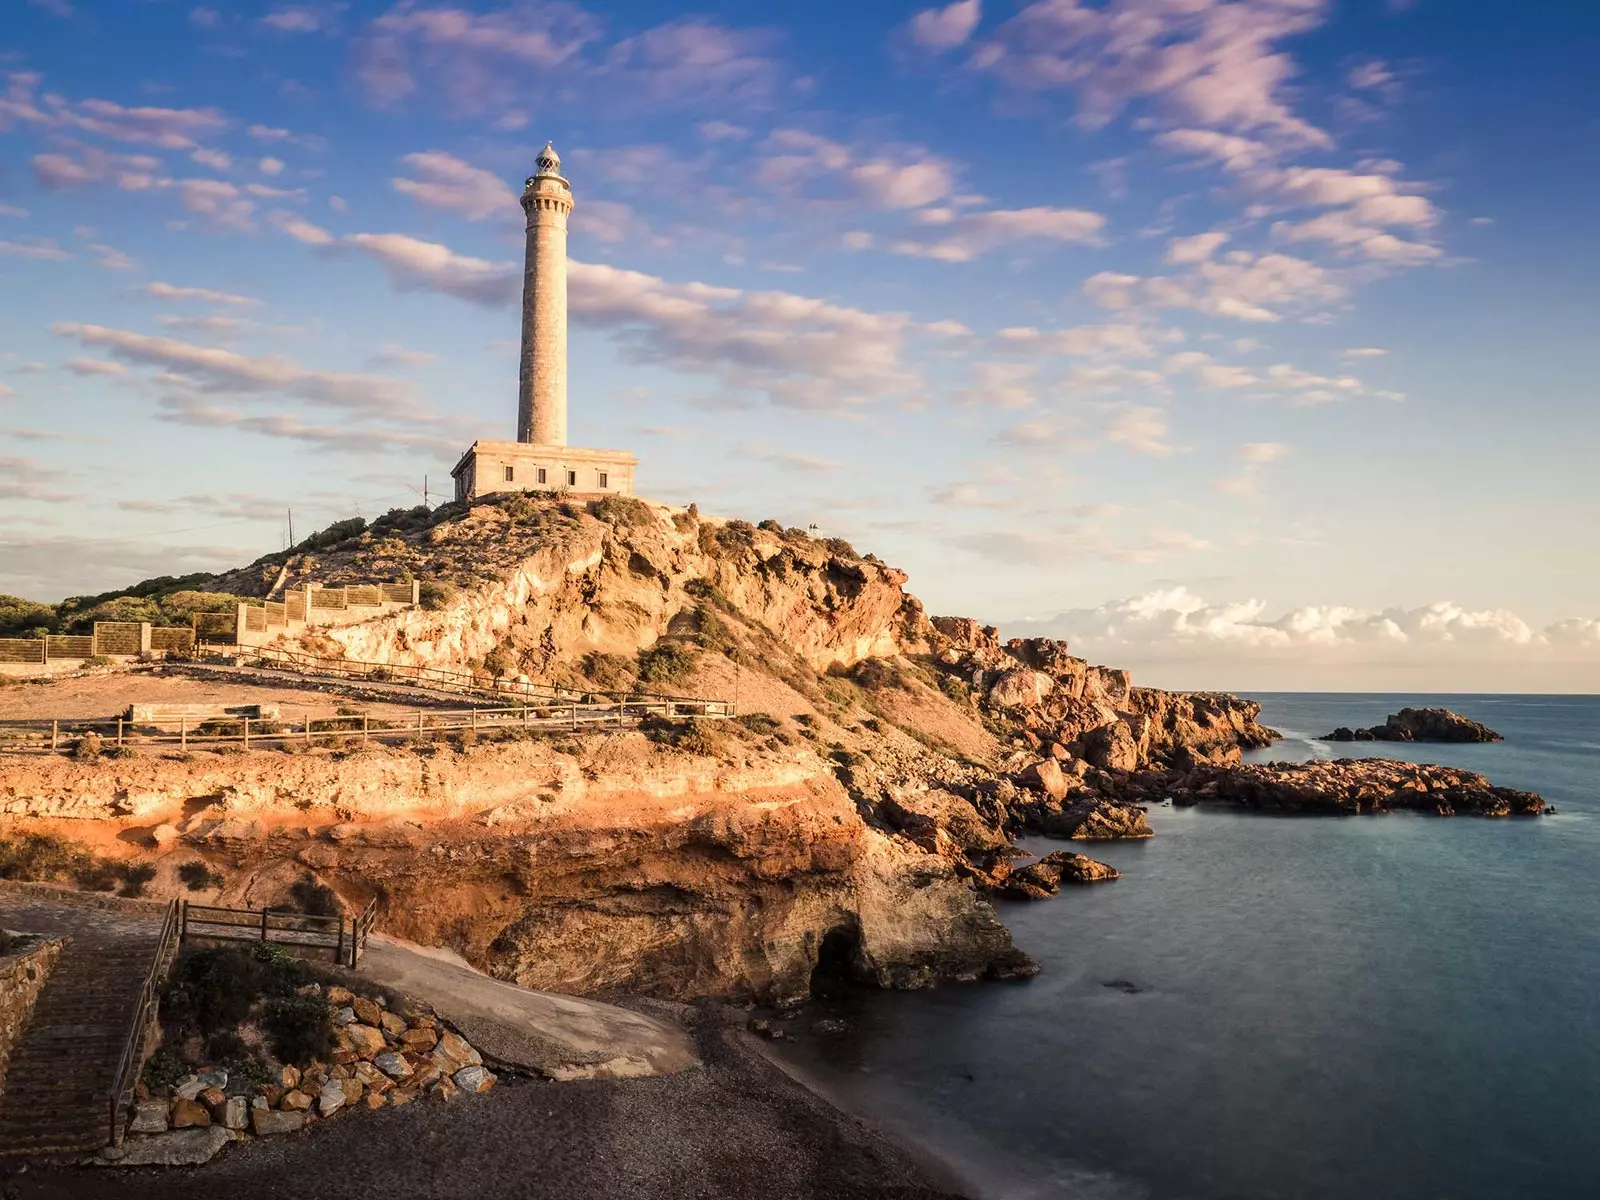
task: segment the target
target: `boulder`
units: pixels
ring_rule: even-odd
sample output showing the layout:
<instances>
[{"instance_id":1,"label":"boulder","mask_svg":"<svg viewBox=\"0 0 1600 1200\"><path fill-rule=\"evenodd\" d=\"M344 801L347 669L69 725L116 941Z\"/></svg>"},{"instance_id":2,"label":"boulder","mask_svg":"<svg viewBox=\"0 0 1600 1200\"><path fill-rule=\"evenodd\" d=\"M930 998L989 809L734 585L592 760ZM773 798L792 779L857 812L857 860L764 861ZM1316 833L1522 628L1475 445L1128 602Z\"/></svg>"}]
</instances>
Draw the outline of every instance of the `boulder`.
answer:
<instances>
[{"instance_id":1,"label":"boulder","mask_svg":"<svg viewBox=\"0 0 1600 1200\"><path fill-rule=\"evenodd\" d=\"M385 1051L387 1044L383 1034L379 1029L363 1024L345 1026L344 1034L348 1037L353 1051L359 1058L369 1060Z\"/></svg>"},{"instance_id":2,"label":"boulder","mask_svg":"<svg viewBox=\"0 0 1600 1200\"><path fill-rule=\"evenodd\" d=\"M1139 747L1129 727L1124 721L1119 721L1087 731L1078 740L1079 756L1095 766L1110 770L1133 771L1140 765Z\"/></svg>"},{"instance_id":3,"label":"boulder","mask_svg":"<svg viewBox=\"0 0 1600 1200\"><path fill-rule=\"evenodd\" d=\"M171 1128L177 1129L208 1126L212 1123L210 1114L206 1107L197 1100L177 1097L171 1102L170 1117Z\"/></svg>"},{"instance_id":4,"label":"boulder","mask_svg":"<svg viewBox=\"0 0 1600 1200\"><path fill-rule=\"evenodd\" d=\"M481 1093L490 1089L496 1083L496 1076L479 1064L463 1068L452 1076L453 1083L464 1093Z\"/></svg>"},{"instance_id":5,"label":"boulder","mask_svg":"<svg viewBox=\"0 0 1600 1200\"><path fill-rule=\"evenodd\" d=\"M128 1128L129 1133L143 1134L164 1133L168 1129L169 1103L165 1100L153 1100L136 1104Z\"/></svg>"},{"instance_id":6,"label":"boulder","mask_svg":"<svg viewBox=\"0 0 1600 1200\"><path fill-rule=\"evenodd\" d=\"M181 1078L173 1085L172 1093L176 1097L188 1100L193 1100L209 1085L197 1075L192 1074Z\"/></svg>"},{"instance_id":7,"label":"boulder","mask_svg":"<svg viewBox=\"0 0 1600 1200\"><path fill-rule=\"evenodd\" d=\"M274 1082L286 1090L292 1089L298 1086L301 1078L301 1072L297 1067L290 1065L284 1065L278 1071Z\"/></svg>"},{"instance_id":8,"label":"boulder","mask_svg":"<svg viewBox=\"0 0 1600 1200\"><path fill-rule=\"evenodd\" d=\"M481 1064L481 1055L453 1030L446 1029L441 1031L439 1041L428 1057L444 1074L452 1075L463 1067Z\"/></svg>"},{"instance_id":9,"label":"boulder","mask_svg":"<svg viewBox=\"0 0 1600 1200\"><path fill-rule=\"evenodd\" d=\"M358 1020L365 1025L376 1027L381 1026L383 1011L375 1002L364 997L355 997L352 1002L351 1006Z\"/></svg>"},{"instance_id":10,"label":"boulder","mask_svg":"<svg viewBox=\"0 0 1600 1200\"><path fill-rule=\"evenodd\" d=\"M1049 836L1078 840L1100 840L1151 837L1153 833L1148 824L1144 810L1137 806L1119 804L1096 795L1062 808L1059 813L1046 815L1041 822L1042 831Z\"/></svg>"},{"instance_id":11,"label":"boulder","mask_svg":"<svg viewBox=\"0 0 1600 1200\"><path fill-rule=\"evenodd\" d=\"M347 1005L336 1009L332 1018L334 1025L338 1027L346 1027L359 1022L353 1007Z\"/></svg>"},{"instance_id":12,"label":"boulder","mask_svg":"<svg viewBox=\"0 0 1600 1200\"><path fill-rule=\"evenodd\" d=\"M372 1063L368 1062L358 1062L353 1068L354 1078L360 1082L368 1092L386 1092L395 1086L393 1081Z\"/></svg>"},{"instance_id":13,"label":"boulder","mask_svg":"<svg viewBox=\"0 0 1600 1200\"><path fill-rule=\"evenodd\" d=\"M220 1116L220 1124L230 1130L242 1130L247 1127L249 1115L248 1099L241 1095L227 1097Z\"/></svg>"},{"instance_id":14,"label":"boulder","mask_svg":"<svg viewBox=\"0 0 1600 1200\"><path fill-rule=\"evenodd\" d=\"M1370 740L1404 742L1462 743L1484 743L1502 741L1501 735L1478 722L1444 708L1417 708L1407 707L1388 717L1384 724L1365 729L1338 728L1319 739L1344 742Z\"/></svg>"},{"instance_id":15,"label":"boulder","mask_svg":"<svg viewBox=\"0 0 1600 1200\"><path fill-rule=\"evenodd\" d=\"M338 1006L351 1004L355 997L351 990L338 986L330 986L326 993L326 999L331 1005Z\"/></svg>"},{"instance_id":16,"label":"boulder","mask_svg":"<svg viewBox=\"0 0 1600 1200\"><path fill-rule=\"evenodd\" d=\"M372 1110L384 1107L387 1102L384 1095L376 1092L369 1092L363 1099L362 1103L367 1109Z\"/></svg>"},{"instance_id":17,"label":"boulder","mask_svg":"<svg viewBox=\"0 0 1600 1200\"><path fill-rule=\"evenodd\" d=\"M1004 709L1024 709L1038 707L1054 688L1054 680L1050 675L1022 667L1004 671L989 688L987 699L991 705Z\"/></svg>"},{"instance_id":18,"label":"boulder","mask_svg":"<svg viewBox=\"0 0 1600 1200\"><path fill-rule=\"evenodd\" d=\"M436 1030L429 1028L412 1028L401 1034L399 1040L407 1049L422 1053L432 1049L438 1043L438 1036Z\"/></svg>"},{"instance_id":19,"label":"boulder","mask_svg":"<svg viewBox=\"0 0 1600 1200\"><path fill-rule=\"evenodd\" d=\"M380 1024L384 1033L398 1037L406 1032L408 1027L405 1019L395 1013L386 1011L381 1014Z\"/></svg>"},{"instance_id":20,"label":"boulder","mask_svg":"<svg viewBox=\"0 0 1600 1200\"><path fill-rule=\"evenodd\" d=\"M1019 785L1030 790L1037 791L1057 800L1064 798L1068 792L1068 784L1059 763L1053 757L1038 760L1027 765L1017 774L1017 781Z\"/></svg>"},{"instance_id":21,"label":"boulder","mask_svg":"<svg viewBox=\"0 0 1600 1200\"><path fill-rule=\"evenodd\" d=\"M263 1109L254 1109L251 1113L251 1128L257 1136L266 1137L296 1132L303 1128L305 1121L304 1111L275 1111Z\"/></svg>"},{"instance_id":22,"label":"boulder","mask_svg":"<svg viewBox=\"0 0 1600 1200\"><path fill-rule=\"evenodd\" d=\"M309 1110L313 1103L312 1097L306 1092L297 1089L293 1089L284 1095L281 1102L281 1109L285 1111L302 1112Z\"/></svg>"},{"instance_id":23,"label":"boulder","mask_svg":"<svg viewBox=\"0 0 1600 1200\"><path fill-rule=\"evenodd\" d=\"M326 1118L333 1115L343 1108L346 1102L343 1081L330 1080L321 1088L317 1101L316 1110L319 1116Z\"/></svg>"},{"instance_id":24,"label":"boulder","mask_svg":"<svg viewBox=\"0 0 1600 1200\"><path fill-rule=\"evenodd\" d=\"M415 1074L411 1065L401 1053L389 1051L377 1055L372 1061L372 1066L390 1078L396 1080L404 1080Z\"/></svg>"}]
</instances>

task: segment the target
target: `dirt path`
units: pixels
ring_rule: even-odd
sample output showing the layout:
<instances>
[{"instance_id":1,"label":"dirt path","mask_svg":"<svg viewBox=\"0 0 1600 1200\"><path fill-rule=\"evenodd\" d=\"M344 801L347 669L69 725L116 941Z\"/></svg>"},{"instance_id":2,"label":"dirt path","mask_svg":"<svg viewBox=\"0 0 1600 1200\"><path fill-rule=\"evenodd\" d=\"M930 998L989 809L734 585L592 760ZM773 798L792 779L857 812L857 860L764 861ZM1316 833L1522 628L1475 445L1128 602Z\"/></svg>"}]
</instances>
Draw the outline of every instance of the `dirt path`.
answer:
<instances>
[{"instance_id":1,"label":"dirt path","mask_svg":"<svg viewBox=\"0 0 1600 1200\"><path fill-rule=\"evenodd\" d=\"M375 934L362 955L360 973L379 983L425 1000L494 1062L505 1063L555 1079L640 1077L673 1073L700 1065L686 1032L671 1023L611 1005L563 995L528 990L484 975L447 951L421 947Z\"/></svg>"}]
</instances>

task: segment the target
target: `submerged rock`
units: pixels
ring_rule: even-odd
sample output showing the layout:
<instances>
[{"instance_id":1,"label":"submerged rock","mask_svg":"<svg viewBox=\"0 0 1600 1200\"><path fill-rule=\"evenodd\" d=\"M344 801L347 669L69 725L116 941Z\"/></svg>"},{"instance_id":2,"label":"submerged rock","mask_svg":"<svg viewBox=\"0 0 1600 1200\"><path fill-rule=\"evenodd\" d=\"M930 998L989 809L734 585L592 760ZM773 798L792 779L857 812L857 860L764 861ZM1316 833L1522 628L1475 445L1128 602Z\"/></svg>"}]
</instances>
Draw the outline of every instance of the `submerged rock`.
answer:
<instances>
[{"instance_id":1,"label":"submerged rock","mask_svg":"<svg viewBox=\"0 0 1600 1200\"><path fill-rule=\"evenodd\" d=\"M1063 884L1080 884L1117 879L1121 874L1107 864L1077 853L1063 850L1054 852L1035 862L1010 873L999 894L1014 899L1043 899L1055 895Z\"/></svg>"}]
</instances>

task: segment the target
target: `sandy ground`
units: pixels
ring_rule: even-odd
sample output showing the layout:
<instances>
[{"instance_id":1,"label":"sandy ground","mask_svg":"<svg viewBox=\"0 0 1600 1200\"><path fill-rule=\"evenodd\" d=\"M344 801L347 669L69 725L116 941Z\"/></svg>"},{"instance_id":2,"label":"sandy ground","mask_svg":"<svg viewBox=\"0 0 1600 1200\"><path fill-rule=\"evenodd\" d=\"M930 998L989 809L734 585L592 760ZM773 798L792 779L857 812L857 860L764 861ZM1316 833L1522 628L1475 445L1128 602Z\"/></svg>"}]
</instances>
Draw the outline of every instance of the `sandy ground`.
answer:
<instances>
[{"instance_id":1,"label":"sandy ground","mask_svg":"<svg viewBox=\"0 0 1600 1200\"><path fill-rule=\"evenodd\" d=\"M401 717L416 710L403 705L352 699L331 693L291 687L265 686L141 671L65 677L49 682L29 682L0 687L0 720L52 718L115 718L133 704L166 703L235 705L258 704L280 707L283 720L299 722L307 713L315 718L332 717L340 706L358 707L374 716Z\"/></svg>"},{"instance_id":2,"label":"sandy ground","mask_svg":"<svg viewBox=\"0 0 1600 1200\"><path fill-rule=\"evenodd\" d=\"M649 1079L552 1083L508 1081L485 1095L343 1116L281 1140L228 1147L209 1165L185 1169L32 1168L0 1184L9 1200L181 1200L188 1197L271 1200L291 1195L328 1200L461 1200L465 1197L576 1200L957 1200L961 1195L936 1181L929 1167L867 1123L843 1113L775 1068L716 1009L708 1009L695 1022L704 1069Z\"/></svg>"}]
</instances>

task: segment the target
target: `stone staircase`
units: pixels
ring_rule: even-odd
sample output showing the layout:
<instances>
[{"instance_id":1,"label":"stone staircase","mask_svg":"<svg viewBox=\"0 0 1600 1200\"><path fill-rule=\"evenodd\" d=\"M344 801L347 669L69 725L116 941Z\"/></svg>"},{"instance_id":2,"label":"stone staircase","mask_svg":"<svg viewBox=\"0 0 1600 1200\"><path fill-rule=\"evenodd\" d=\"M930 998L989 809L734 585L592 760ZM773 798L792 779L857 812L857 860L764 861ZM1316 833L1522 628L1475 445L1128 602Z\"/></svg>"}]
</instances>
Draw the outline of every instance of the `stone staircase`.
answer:
<instances>
[{"instance_id":1,"label":"stone staircase","mask_svg":"<svg viewBox=\"0 0 1600 1200\"><path fill-rule=\"evenodd\" d=\"M23 927L71 938L46 982L11 1057L0 1098L0 1156L94 1151L109 1141L109 1092L159 937L160 922L106 919L107 915L69 912L26 922ZM0 909L0 923L23 924L18 916Z\"/></svg>"}]
</instances>

